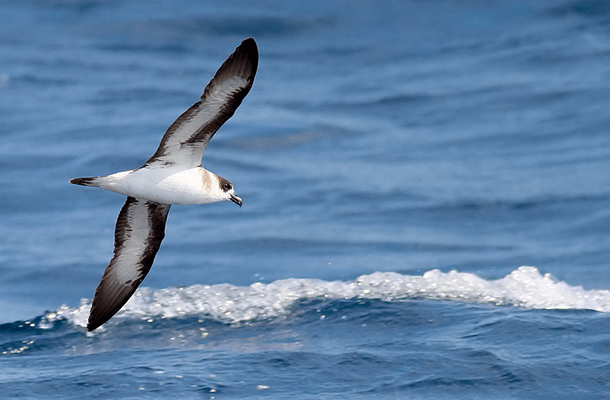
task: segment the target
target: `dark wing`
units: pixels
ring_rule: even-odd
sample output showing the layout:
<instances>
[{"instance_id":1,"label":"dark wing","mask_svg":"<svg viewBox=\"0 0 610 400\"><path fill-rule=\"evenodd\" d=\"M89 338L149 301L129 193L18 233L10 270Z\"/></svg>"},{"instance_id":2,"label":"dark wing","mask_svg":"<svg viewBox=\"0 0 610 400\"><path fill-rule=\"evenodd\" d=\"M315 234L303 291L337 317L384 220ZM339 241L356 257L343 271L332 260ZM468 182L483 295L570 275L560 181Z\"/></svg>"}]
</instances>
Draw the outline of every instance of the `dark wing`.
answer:
<instances>
[{"instance_id":1,"label":"dark wing","mask_svg":"<svg viewBox=\"0 0 610 400\"><path fill-rule=\"evenodd\" d=\"M170 206L136 199L129 196L119 214L115 230L114 256L105 270L100 283L96 290L92 304L87 327L88 331L92 331L102 325L121 309L133 294L149 271L165 234L165 225Z\"/></svg>"},{"instance_id":2,"label":"dark wing","mask_svg":"<svg viewBox=\"0 0 610 400\"><path fill-rule=\"evenodd\" d=\"M258 64L258 50L254 39L250 38L243 41L221 66L205 89L200 100L183 113L166 131L156 152L143 166L150 167L180 164L191 168L199 166L205 149L208 143L217 130L232 116L252 87Z\"/></svg>"}]
</instances>

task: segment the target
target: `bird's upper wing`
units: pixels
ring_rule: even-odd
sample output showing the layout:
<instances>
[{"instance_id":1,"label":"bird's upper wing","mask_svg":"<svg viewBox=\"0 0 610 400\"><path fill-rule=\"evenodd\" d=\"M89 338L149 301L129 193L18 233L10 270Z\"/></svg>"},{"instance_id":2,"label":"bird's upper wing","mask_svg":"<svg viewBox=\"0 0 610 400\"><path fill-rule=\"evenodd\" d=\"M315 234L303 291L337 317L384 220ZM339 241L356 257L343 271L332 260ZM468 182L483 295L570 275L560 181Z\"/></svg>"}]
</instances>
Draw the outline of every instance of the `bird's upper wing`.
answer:
<instances>
[{"instance_id":1,"label":"bird's upper wing","mask_svg":"<svg viewBox=\"0 0 610 400\"><path fill-rule=\"evenodd\" d=\"M115 230L114 256L105 270L101 281L95 292L87 327L88 331L92 331L106 322L123 307L148 273L165 234L165 225L170 206L136 199L129 196L119 215Z\"/></svg>"},{"instance_id":2,"label":"bird's upper wing","mask_svg":"<svg viewBox=\"0 0 610 400\"><path fill-rule=\"evenodd\" d=\"M200 100L183 113L166 131L156 152L145 164L146 167L164 166L178 164L191 168L199 166L206 146L215 133L234 113L251 88L258 65L258 50L254 39L250 38L243 41L221 66L204 90Z\"/></svg>"}]
</instances>

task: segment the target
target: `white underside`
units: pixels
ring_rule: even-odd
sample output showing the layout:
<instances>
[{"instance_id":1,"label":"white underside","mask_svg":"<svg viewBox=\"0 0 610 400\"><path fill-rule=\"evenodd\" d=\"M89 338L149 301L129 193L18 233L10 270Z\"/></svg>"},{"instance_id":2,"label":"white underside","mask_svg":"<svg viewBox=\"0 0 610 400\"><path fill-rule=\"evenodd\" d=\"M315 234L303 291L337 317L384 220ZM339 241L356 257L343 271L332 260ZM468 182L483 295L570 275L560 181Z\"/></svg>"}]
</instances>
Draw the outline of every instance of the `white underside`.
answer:
<instances>
[{"instance_id":1,"label":"white underside","mask_svg":"<svg viewBox=\"0 0 610 400\"><path fill-rule=\"evenodd\" d=\"M221 196L221 193L205 193L203 189L203 182L204 174L209 174L213 180L217 177L202 168L198 167L186 170L181 170L169 168L149 169L145 168L141 169L121 172L97 179L96 186L139 199L165 204L199 204L212 203L227 200L226 196Z\"/></svg>"}]
</instances>

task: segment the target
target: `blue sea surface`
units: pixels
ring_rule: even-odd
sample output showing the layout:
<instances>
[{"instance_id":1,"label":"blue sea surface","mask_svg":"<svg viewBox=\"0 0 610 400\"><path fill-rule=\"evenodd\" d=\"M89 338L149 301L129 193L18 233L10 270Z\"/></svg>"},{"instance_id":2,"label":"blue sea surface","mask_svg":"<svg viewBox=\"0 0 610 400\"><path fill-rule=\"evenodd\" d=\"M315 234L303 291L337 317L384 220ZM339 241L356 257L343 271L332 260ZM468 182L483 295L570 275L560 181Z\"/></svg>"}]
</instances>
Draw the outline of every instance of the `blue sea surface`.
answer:
<instances>
[{"instance_id":1,"label":"blue sea surface","mask_svg":"<svg viewBox=\"0 0 610 400\"><path fill-rule=\"evenodd\" d=\"M610 399L610 2L597 0L430 1L248 1L194 2L167 0L0 0L0 398L101 399ZM150 272L130 302L102 328L87 334L85 326L93 293L112 254L114 225L125 197L115 193L68 184L69 178L102 175L139 167L154 153L166 128L196 100L225 58L245 37L255 37L260 51L259 70L250 94L208 145L202 166L230 180L244 203L241 209L230 203L171 207L165 239Z\"/></svg>"}]
</instances>

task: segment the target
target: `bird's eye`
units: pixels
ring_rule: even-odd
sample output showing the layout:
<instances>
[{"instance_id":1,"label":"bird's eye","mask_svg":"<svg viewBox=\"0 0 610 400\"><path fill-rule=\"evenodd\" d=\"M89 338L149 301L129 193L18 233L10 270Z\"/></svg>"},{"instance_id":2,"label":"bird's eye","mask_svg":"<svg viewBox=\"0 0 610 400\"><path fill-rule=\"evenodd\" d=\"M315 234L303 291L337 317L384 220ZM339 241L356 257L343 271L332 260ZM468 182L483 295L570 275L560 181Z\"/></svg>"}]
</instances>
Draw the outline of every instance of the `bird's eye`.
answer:
<instances>
[{"instance_id":1,"label":"bird's eye","mask_svg":"<svg viewBox=\"0 0 610 400\"><path fill-rule=\"evenodd\" d=\"M225 192L231 190L232 186L230 183L226 182L224 182L222 186L222 187Z\"/></svg>"}]
</instances>

